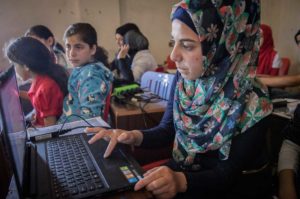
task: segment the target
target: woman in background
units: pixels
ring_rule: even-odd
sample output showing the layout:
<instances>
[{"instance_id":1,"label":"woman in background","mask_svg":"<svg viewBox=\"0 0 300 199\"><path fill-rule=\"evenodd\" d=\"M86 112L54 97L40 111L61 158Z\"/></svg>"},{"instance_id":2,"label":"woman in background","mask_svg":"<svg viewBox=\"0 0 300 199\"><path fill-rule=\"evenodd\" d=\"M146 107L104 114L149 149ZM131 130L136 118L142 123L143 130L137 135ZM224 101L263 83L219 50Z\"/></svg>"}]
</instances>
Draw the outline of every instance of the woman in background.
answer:
<instances>
[{"instance_id":1,"label":"woman in background","mask_svg":"<svg viewBox=\"0 0 300 199\"><path fill-rule=\"evenodd\" d=\"M6 47L6 55L10 61L14 64L17 74L23 80L32 79L31 86L27 94L35 110L34 125L41 126L45 126L54 125L62 112L63 97L67 95L67 85L68 77L66 71L60 66L54 63L49 51L41 42L33 38L27 37L22 37L15 40Z\"/></svg>"},{"instance_id":2,"label":"woman in background","mask_svg":"<svg viewBox=\"0 0 300 199\"><path fill-rule=\"evenodd\" d=\"M261 43L259 54L259 62L257 70L257 74L271 75L275 76L278 75L279 69L282 65L281 60L276 50L275 52L274 46L274 42L271 27L267 25L263 24L261 24L260 29L261 33L261 37L260 45Z\"/></svg>"},{"instance_id":3,"label":"woman in background","mask_svg":"<svg viewBox=\"0 0 300 199\"><path fill-rule=\"evenodd\" d=\"M123 79L127 80L129 82L140 82L143 74L147 71L154 71L157 67L157 63L155 59L149 50L149 43L147 38L142 34L138 32L131 30L125 34L124 40L124 44L122 45L120 50L117 56L117 65ZM126 61L126 55L133 59L131 63Z\"/></svg>"},{"instance_id":4,"label":"woman in background","mask_svg":"<svg viewBox=\"0 0 300 199\"><path fill-rule=\"evenodd\" d=\"M62 117L60 118L60 122L64 122L67 118L69 116L73 114L86 118L90 118L103 115L106 99L110 92L112 84L112 74L109 69L105 66L103 62L107 62L107 56L103 49L98 46L96 30L88 23L76 23L69 26L64 35L65 47L68 60L73 67L73 69L68 82L68 89L69 93L64 100L63 113ZM81 119L77 117L73 117L67 120L72 121Z\"/></svg>"},{"instance_id":5,"label":"woman in background","mask_svg":"<svg viewBox=\"0 0 300 199\"><path fill-rule=\"evenodd\" d=\"M140 30L136 24L132 23L126 23L116 29L115 36L116 43L118 47L118 51L115 56L114 60L111 62L110 67L111 71L113 71L114 77L114 86L119 86L125 84L129 84L133 82L133 78L132 73L129 73L131 71L127 68L122 68L119 63L118 55L124 45L124 38L126 33L130 31L140 32ZM128 54L127 54L122 62L126 62L126 66L130 66L132 62L133 57ZM132 76L128 77L128 73Z\"/></svg>"}]
</instances>

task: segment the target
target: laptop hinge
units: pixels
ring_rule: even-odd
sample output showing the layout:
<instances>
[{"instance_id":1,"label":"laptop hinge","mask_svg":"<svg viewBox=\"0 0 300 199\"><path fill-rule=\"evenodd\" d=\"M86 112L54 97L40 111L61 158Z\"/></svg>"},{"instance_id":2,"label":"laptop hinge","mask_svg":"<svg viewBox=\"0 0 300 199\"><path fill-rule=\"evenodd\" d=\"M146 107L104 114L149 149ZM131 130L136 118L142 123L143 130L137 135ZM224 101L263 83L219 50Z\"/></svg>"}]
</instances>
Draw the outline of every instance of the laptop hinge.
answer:
<instances>
[{"instance_id":1,"label":"laptop hinge","mask_svg":"<svg viewBox=\"0 0 300 199\"><path fill-rule=\"evenodd\" d=\"M37 164L36 157L37 156L36 145L31 142L27 142L26 145L27 149L26 150L28 154L26 156L26 162L24 170L24 181L25 179L24 185L25 195L28 196L33 196L37 195L37 188L36 190L37 184L36 182L37 178L36 174L37 172L36 168Z\"/></svg>"}]
</instances>

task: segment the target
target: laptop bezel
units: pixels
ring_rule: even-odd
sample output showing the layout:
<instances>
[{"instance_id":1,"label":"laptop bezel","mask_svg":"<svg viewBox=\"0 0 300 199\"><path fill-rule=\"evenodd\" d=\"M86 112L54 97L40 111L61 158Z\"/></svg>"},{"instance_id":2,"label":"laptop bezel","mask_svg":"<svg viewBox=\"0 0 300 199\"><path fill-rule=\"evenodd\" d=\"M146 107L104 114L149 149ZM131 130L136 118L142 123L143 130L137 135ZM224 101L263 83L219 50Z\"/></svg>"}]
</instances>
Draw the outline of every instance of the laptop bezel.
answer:
<instances>
[{"instance_id":1,"label":"laptop bezel","mask_svg":"<svg viewBox=\"0 0 300 199\"><path fill-rule=\"evenodd\" d=\"M20 182L19 179L20 179L17 171L16 163L13 157L13 152L12 147L10 141L8 137L8 132L6 122L4 122L5 118L4 117L4 112L3 108L4 102L2 102L2 98L0 96L0 112L1 116L2 132L4 140L6 144L7 145L6 150L8 150L9 156L9 158L12 164L11 165L13 172L13 176L15 180L15 183L17 187L18 193L19 198L23 198L23 195L24 191L23 186L25 179L25 168L23 168L23 172L22 176L23 182ZM13 64L8 70L1 73L0 78L0 90L7 83L15 77L16 82L16 86L17 84L16 75L15 70ZM25 135L24 154L23 158L24 166L26 165L26 144L27 136L26 127L24 130ZM19 90L17 86L17 88L16 88L19 94ZM25 127L25 122L24 125Z\"/></svg>"}]
</instances>

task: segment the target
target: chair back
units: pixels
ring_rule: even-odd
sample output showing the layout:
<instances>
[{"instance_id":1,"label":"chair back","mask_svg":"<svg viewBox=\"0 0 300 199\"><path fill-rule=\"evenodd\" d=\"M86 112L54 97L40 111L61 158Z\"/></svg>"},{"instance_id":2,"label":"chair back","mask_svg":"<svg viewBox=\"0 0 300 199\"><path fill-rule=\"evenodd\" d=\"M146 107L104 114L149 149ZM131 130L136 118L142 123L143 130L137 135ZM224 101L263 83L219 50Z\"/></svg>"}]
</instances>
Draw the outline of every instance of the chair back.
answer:
<instances>
[{"instance_id":1,"label":"chair back","mask_svg":"<svg viewBox=\"0 0 300 199\"><path fill-rule=\"evenodd\" d=\"M109 93L105 100L105 105L102 119L106 122L108 122L109 113L110 109L110 104L112 93L112 86L111 84Z\"/></svg>"},{"instance_id":2,"label":"chair back","mask_svg":"<svg viewBox=\"0 0 300 199\"><path fill-rule=\"evenodd\" d=\"M290 63L290 59L285 57L283 57L284 58L281 58L282 62L282 66L279 68L278 76L283 76L288 74Z\"/></svg>"},{"instance_id":3,"label":"chair back","mask_svg":"<svg viewBox=\"0 0 300 199\"><path fill-rule=\"evenodd\" d=\"M173 74L163 73L151 71L146 71L148 72L144 73L141 79L141 88L144 89L146 88L147 89L153 93L157 95L161 98L167 100L169 99L170 92L173 80L175 75Z\"/></svg>"}]
</instances>

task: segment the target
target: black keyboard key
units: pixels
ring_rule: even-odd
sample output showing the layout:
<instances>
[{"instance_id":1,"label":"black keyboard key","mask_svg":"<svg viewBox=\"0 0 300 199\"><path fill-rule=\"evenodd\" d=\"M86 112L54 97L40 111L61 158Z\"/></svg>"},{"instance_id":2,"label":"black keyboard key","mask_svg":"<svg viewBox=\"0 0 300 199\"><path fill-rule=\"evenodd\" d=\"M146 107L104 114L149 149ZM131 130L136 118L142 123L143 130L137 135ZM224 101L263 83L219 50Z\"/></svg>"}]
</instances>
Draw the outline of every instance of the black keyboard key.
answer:
<instances>
[{"instance_id":1,"label":"black keyboard key","mask_svg":"<svg viewBox=\"0 0 300 199\"><path fill-rule=\"evenodd\" d=\"M77 187L70 189L70 193L73 195L77 195L79 192Z\"/></svg>"},{"instance_id":2,"label":"black keyboard key","mask_svg":"<svg viewBox=\"0 0 300 199\"><path fill-rule=\"evenodd\" d=\"M78 187L80 192L80 193L84 193L87 192L87 188L85 184L83 184Z\"/></svg>"}]
</instances>

